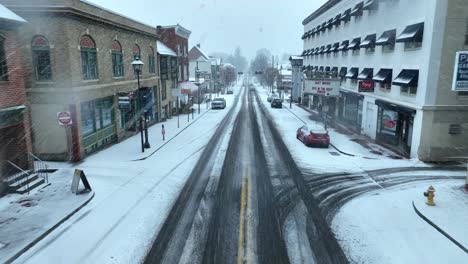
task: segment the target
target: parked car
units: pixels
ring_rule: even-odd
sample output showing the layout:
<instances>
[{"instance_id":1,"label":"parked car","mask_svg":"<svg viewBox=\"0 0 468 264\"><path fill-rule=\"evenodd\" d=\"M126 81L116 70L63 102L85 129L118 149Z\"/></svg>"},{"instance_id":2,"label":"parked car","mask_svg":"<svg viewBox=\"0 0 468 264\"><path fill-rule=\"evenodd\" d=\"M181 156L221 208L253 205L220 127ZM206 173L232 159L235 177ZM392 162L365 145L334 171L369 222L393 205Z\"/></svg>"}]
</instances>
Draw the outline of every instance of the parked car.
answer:
<instances>
[{"instance_id":1,"label":"parked car","mask_svg":"<svg viewBox=\"0 0 468 264\"><path fill-rule=\"evenodd\" d=\"M217 98L213 99L213 100L211 104L211 108L214 109L222 109L226 108L226 102L224 98Z\"/></svg>"},{"instance_id":2,"label":"parked car","mask_svg":"<svg viewBox=\"0 0 468 264\"><path fill-rule=\"evenodd\" d=\"M276 97L277 98L273 98L273 100L271 102L271 107L274 108L282 108L282 102L280 98Z\"/></svg>"},{"instance_id":3,"label":"parked car","mask_svg":"<svg viewBox=\"0 0 468 264\"><path fill-rule=\"evenodd\" d=\"M233 94L234 92L233 88L228 88L227 90L227 94Z\"/></svg>"},{"instance_id":4,"label":"parked car","mask_svg":"<svg viewBox=\"0 0 468 264\"><path fill-rule=\"evenodd\" d=\"M306 124L298 129L296 134L296 138L303 142L306 146L320 146L328 148L330 143L330 138L328 132L324 127L320 125L316 125Z\"/></svg>"}]
</instances>

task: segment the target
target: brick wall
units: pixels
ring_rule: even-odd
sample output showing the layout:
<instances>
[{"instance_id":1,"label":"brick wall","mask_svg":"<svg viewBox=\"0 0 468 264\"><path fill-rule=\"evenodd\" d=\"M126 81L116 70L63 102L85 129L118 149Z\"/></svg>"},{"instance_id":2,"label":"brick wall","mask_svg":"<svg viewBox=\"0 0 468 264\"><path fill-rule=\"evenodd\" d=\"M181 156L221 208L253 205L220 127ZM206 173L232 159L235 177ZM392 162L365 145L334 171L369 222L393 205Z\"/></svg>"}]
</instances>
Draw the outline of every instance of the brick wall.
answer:
<instances>
[{"instance_id":1,"label":"brick wall","mask_svg":"<svg viewBox=\"0 0 468 264\"><path fill-rule=\"evenodd\" d=\"M183 52L182 48L185 48L188 54L188 39L184 38L180 36L175 33L175 28L160 28L156 31L160 36L160 40L167 46L177 52L177 44L179 44L181 53L183 53ZM182 68L181 75L182 76L188 76L188 59L187 57L179 56L179 64L182 65L181 70Z\"/></svg>"}]
</instances>

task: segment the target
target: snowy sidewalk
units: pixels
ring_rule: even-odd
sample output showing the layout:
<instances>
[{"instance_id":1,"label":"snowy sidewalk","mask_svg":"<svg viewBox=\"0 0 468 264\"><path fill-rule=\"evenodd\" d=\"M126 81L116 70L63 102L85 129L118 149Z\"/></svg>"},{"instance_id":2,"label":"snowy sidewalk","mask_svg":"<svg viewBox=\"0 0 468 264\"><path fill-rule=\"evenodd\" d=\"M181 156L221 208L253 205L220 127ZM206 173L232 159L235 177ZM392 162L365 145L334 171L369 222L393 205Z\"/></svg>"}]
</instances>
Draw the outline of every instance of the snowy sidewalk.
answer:
<instances>
[{"instance_id":1,"label":"snowy sidewalk","mask_svg":"<svg viewBox=\"0 0 468 264\"><path fill-rule=\"evenodd\" d=\"M76 195L71 193L71 184L74 171L70 169L63 169L49 175L49 183L41 188L33 191L28 195L9 194L0 199L0 263L4 263L17 254L31 246L77 211L87 204L94 196L94 192L80 194Z\"/></svg>"}]
</instances>

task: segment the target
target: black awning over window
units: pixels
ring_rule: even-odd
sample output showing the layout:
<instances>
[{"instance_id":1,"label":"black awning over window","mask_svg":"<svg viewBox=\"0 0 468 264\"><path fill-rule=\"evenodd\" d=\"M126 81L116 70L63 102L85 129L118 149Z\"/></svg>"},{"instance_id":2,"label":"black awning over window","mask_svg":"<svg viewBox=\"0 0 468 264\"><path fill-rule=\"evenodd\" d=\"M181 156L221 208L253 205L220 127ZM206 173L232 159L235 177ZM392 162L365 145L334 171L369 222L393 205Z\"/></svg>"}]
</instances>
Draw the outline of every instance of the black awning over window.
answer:
<instances>
[{"instance_id":1,"label":"black awning over window","mask_svg":"<svg viewBox=\"0 0 468 264\"><path fill-rule=\"evenodd\" d=\"M301 55L301 56L305 56L308 52L308 50L304 50Z\"/></svg>"},{"instance_id":2,"label":"black awning over window","mask_svg":"<svg viewBox=\"0 0 468 264\"><path fill-rule=\"evenodd\" d=\"M341 13L334 17L332 24L333 22L333 25L339 25L341 21L341 15L342 17Z\"/></svg>"},{"instance_id":3,"label":"black awning over window","mask_svg":"<svg viewBox=\"0 0 468 264\"><path fill-rule=\"evenodd\" d=\"M373 77L373 79L375 82L386 83L390 83L392 79L392 69L380 69L378 73Z\"/></svg>"},{"instance_id":4,"label":"black awning over window","mask_svg":"<svg viewBox=\"0 0 468 264\"><path fill-rule=\"evenodd\" d=\"M324 70L324 67L322 66L320 66L318 71L321 72L325 71Z\"/></svg>"},{"instance_id":5,"label":"black awning over window","mask_svg":"<svg viewBox=\"0 0 468 264\"><path fill-rule=\"evenodd\" d=\"M318 66L314 66L313 69L313 71L317 71L318 70Z\"/></svg>"},{"instance_id":6,"label":"black awning over window","mask_svg":"<svg viewBox=\"0 0 468 264\"><path fill-rule=\"evenodd\" d=\"M377 34L370 34L372 35L367 35L365 39L364 39L360 45L360 48L370 48L375 47L376 35Z\"/></svg>"},{"instance_id":7,"label":"black awning over window","mask_svg":"<svg viewBox=\"0 0 468 264\"><path fill-rule=\"evenodd\" d=\"M331 53L332 45L330 44L328 45L327 46L325 52L326 53Z\"/></svg>"},{"instance_id":8,"label":"black awning over window","mask_svg":"<svg viewBox=\"0 0 468 264\"><path fill-rule=\"evenodd\" d=\"M312 34L312 32L310 29L307 33L307 37L310 38Z\"/></svg>"},{"instance_id":9,"label":"black awning over window","mask_svg":"<svg viewBox=\"0 0 468 264\"><path fill-rule=\"evenodd\" d=\"M318 55L319 53L320 48L317 47L313 53L313 55Z\"/></svg>"},{"instance_id":10,"label":"black awning over window","mask_svg":"<svg viewBox=\"0 0 468 264\"><path fill-rule=\"evenodd\" d=\"M325 72L329 72L331 69L332 68L328 66L326 67L325 68Z\"/></svg>"},{"instance_id":11,"label":"black awning over window","mask_svg":"<svg viewBox=\"0 0 468 264\"><path fill-rule=\"evenodd\" d=\"M336 72L337 74L338 70L338 67L332 67L331 72Z\"/></svg>"},{"instance_id":12,"label":"black awning over window","mask_svg":"<svg viewBox=\"0 0 468 264\"><path fill-rule=\"evenodd\" d=\"M318 25L316 28L316 33L319 33L321 30L321 25Z\"/></svg>"},{"instance_id":13,"label":"black awning over window","mask_svg":"<svg viewBox=\"0 0 468 264\"><path fill-rule=\"evenodd\" d=\"M316 28L313 28L311 31L312 37L316 32Z\"/></svg>"},{"instance_id":14,"label":"black awning over window","mask_svg":"<svg viewBox=\"0 0 468 264\"><path fill-rule=\"evenodd\" d=\"M341 43L337 42L333 44L332 48L332 52L338 52L339 50L340 44Z\"/></svg>"},{"instance_id":15,"label":"black awning over window","mask_svg":"<svg viewBox=\"0 0 468 264\"><path fill-rule=\"evenodd\" d=\"M340 21L345 21L345 22L350 20L350 18L351 8L346 10L345 10L342 15Z\"/></svg>"},{"instance_id":16,"label":"black awning over window","mask_svg":"<svg viewBox=\"0 0 468 264\"><path fill-rule=\"evenodd\" d=\"M361 73L357 76L357 79L362 80L371 80L373 76L373 68L364 68Z\"/></svg>"},{"instance_id":17,"label":"black awning over window","mask_svg":"<svg viewBox=\"0 0 468 264\"><path fill-rule=\"evenodd\" d=\"M363 8L363 10L377 10L378 6L378 1L376 0L367 0L364 5Z\"/></svg>"},{"instance_id":18,"label":"black awning over window","mask_svg":"<svg viewBox=\"0 0 468 264\"><path fill-rule=\"evenodd\" d=\"M321 30L323 31L327 30L326 29L327 22L323 22L321 26Z\"/></svg>"},{"instance_id":19,"label":"black awning over window","mask_svg":"<svg viewBox=\"0 0 468 264\"><path fill-rule=\"evenodd\" d=\"M410 25L406 27L404 31L400 34L396 40L396 42L422 42L424 29L424 22L421 22L421 23Z\"/></svg>"},{"instance_id":20,"label":"black awning over window","mask_svg":"<svg viewBox=\"0 0 468 264\"><path fill-rule=\"evenodd\" d=\"M306 33L304 33L301 38L301 39L305 39L306 37Z\"/></svg>"},{"instance_id":21,"label":"black awning over window","mask_svg":"<svg viewBox=\"0 0 468 264\"><path fill-rule=\"evenodd\" d=\"M395 29L392 30L388 30L382 33L382 35L377 39L376 44L377 45L395 45L396 31Z\"/></svg>"},{"instance_id":22,"label":"black awning over window","mask_svg":"<svg viewBox=\"0 0 468 264\"><path fill-rule=\"evenodd\" d=\"M338 50L341 51L346 51L349 45L349 41L347 40L345 41L343 41L340 46Z\"/></svg>"},{"instance_id":23,"label":"black awning over window","mask_svg":"<svg viewBox=\"0 0 468 264\"><path fill-rule=\"evenodd\" d=\"M359 68L355 67L353 68L351 68L347 73L345 76L347 78L356 79L358 75Z\"/></svg>"},{"instance_id":24,"label":"black awning over window","mask_svg":"<svg viewBox=\"0 0 468 264\"><path fill-rule=\"evenodd\" d=\"M392 85L402 86L417 87L418 85L419 70L411 70L405 69L400 72L400 74L393 80Z\"/></svg>"},{"instance_id":25,"label":"black awning over window","mask_svg":"<svg viewBox=\"0 0 468 264\"><path fill-rule=\"evenodd\" d=\"M363 10L364 2L361 2L357 4L353 9L350 14L352 16L361 16L363 12Z\"/></svg>"},{"instance_id":26,"label":"black awning over window","mask_svg":"<svg viewBox=\"0 0 468 264\"><path fill-rule=\"evenodd\" d=\"M361 38L356 38L352 40L352 41L347 48L348 50L352 50L359 49L360 45L360 42Z\"/></svg>"},{"instance_id":27,"label":"black awning over window","mask_svg":"<svg viewBox=\"0 0 468 264\"><path fill-rule=\"evenodd\" d=\"M341 67L339 74L340 77L345 77L347 73L347 67Z\"/></svg>"},{"instance_id":28,"label":"black awning over window","mask_svg":"<svg viewBox=\"0 0 468 264\"><path fill-rule=\"evenodd\" d=\"M323 47L320 47L320 49L318 53L321 54L323 54L325 50L325 46L321 46Z\"/></svg>"},{"instance_id":29,"label":"black awning over window","mask_svg":"<svg viewBox=\"0 0 468 264\"><path fill-rule=\"evenodd\" d=\"M332 18L328 20L326 27L330 29L333 27L333 18Z\"/></svg>"}]
</instances>

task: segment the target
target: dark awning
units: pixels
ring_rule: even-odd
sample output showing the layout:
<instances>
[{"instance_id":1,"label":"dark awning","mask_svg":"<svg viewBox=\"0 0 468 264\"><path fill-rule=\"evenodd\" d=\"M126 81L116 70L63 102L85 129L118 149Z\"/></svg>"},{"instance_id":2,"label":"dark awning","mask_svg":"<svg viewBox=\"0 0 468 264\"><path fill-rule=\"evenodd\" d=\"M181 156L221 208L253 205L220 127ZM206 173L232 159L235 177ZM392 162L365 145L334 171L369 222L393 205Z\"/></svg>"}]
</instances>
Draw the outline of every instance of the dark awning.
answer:
<instances>
[{"instance_id":1,"label":"dark awning","mask_svg":"<svg viewBox=\"0 0 468 264\"><path fill-rule=\"evenodd\" d=\"M342 17L341 13L337 15L333 20L333 24L335 25L339 25L341 21L341 15Z\"/></svg>"},{"instance_id":2,"label":"dark awning","mask_svg":"<svg viewBox=\"0 0 468 264\"><path fill-rule=\"evenodd\" d=\"M345 76L347 78L355 79L357 78L359 69L355 67L353 68L351 68Z\"/></svg>"},{"instance_id":3,"label":"dark awning","mask_svg":"<svg viewBox=\"0 0 468 264\"><path fill-rule=\"evenodd\" d=\"M332 52L338 52L339 50L340 44L341 43L337 42L333 44Z\"/></svg>"},{"instance_id":4,"label":"dark awning","mask_svg":"<svg viewBox=\"0 0 468 264\"><path fill-rule=\"evenodd\" d=\"M336 72L337 74L338 70L338 67L332 67L331 72Z\"/></svg>"},{"instance_id":5,"label":"dark awning","mask_svg":"<svg viewBox=\"0 0 468 264\"><path fill-rule=\"evenodd\" d=\"M319 33L321 30L321 25L318 25L316 28L316 33Z\"/></svg>"},{"instance_id":6,"label":"dark awning","mask_svg":"<svg viewBox=\"0 0 468 264\"><path fill-rule=\"evenodd\" d=\"M328 45L327 46L325 52L326 53L331 53L332 45L330 44Z\"/></svg>"},{"instance_id":7,"label":"dark awning","mask_svg":"<svg viewBox=\"0 0 468 264\"><path fill-rule=\"evenodd\" d=\"M316 28L313 28L311 31L311 35L313 36L316 32Z\"/></svg>"},{"instance_id":8,"label":"dark awning","mask_svg":"<svg viewBox=\"0 0 468 264\"><path fill-rule=\"evenodd\" d=\"M311 36L311 31L310 29L307 33L307 37L310 38Z\"/></svg>"},{"instance_id":9,"label":"dark awning","mask_svg":"<svg viewBox=\"0 0 468 264\"><path fill-rule=\"evenodd\" d=\"M327 28L332 28L333 26L333 20L335 19L332 18L328 20L327 24Z\"/></svg>"},{"instance_id":10,"label":"dark awning","mask_svg":"<svg viewBox=\"0 0 468 264\"><path fill-rule=\"evenodd\" d=\"M304 50L301 55L301 56L305 56L308 52L308 50Z\"/></svg>"},{"instance_id":11,"label":"dark awning","mask_svg":"<svg viewBox=\"0 0 468 264\"><path fill-rule=\"evenodd\" d=\"M347 39L345 42L344 40L341 44L341 45L338 50L341 51L346 51L348 47L349 43L349 42Z\"/></svg>"},{"instance_id":12,"label":"dark awning","mask_svg":"<svg viewBox=\"0 0 468 264\"><path fill-rule=\"evenodd\" d=\"M374 103L380 107L382 107L391 110L401 113L409 115L414 115L416 114L416 110L408 108L395 104L381 100L377 99Z\"/></svg>"},{"instance_id":13,"label":"dark awning","mask_svg":"<svg viewBox=\"0 0 468 264\"><path fill-rule=\"evenodd\" d=\"M321 54L323 54L325 50L325 46L321 46L323 47L320 47L320 49L318 53Z\"/></svg>"},{"instance_id":14,"label":"dark awning","mask_svg":"<svg viewBox=\"0 0 468 264\"><path fill-rule=\"evenodd\" d=\"M378 1L374 0L367 0L364 5L363 8L363 10L377 10L378 6Z\"/></svg>"},{"instance_id":15,"label":"dark awning","mask_svg":"<svg viewBox=\"0 0 468 264\"><path fill-rule=\"evenodd\" d=\"M325 68L325 72L329 72L331 69L332 68L328 66L326 67Z\"/></svg>"},{"instance_id":16,"label":"dark awning","mask_svg":"<svg viewBox=\"0 0 468 264\"><path fill-rule=\"evenodd\" d=\"M361 38L359 37L360 38L356 38L352 40L352 41L347 48L348 50L352 50L359 49L360 43Z\"/></svg>"},{"instance_id":17,"label":"dark awning","mask_svg":"<svg viewBox=\"0 0 468 264\"><path fill-rule=\"evenodd\" d=\"M372 35L367 35L366 37L360 45L360 48L370 48L375 47L376 35L377 34L370 34Z\"/></svg>"},{"instance_id":18,"label":"dark awning","mask_svg":"<svg viewBox=\"0 0 468 264\"><path fill-rule=\"evenodd\" d=\"M362 80L371 80L373 76L373 68L364 68L361 73L357 76L357 79Z\"/></svg>"},{"instance_id":19,"label":"dark awning","mask_svg":"<svg viewBox=\"0 0 468 264\"><path fill-rule=\"evenodd\" d=\"M345 77L347 73L347 67L341 67L339 74L340 77Z\"/></svg>"},{"instance_id":20,"label":"dark awning","mask_svg":"<svg viewBox=\"0 0 468 264\"><path fill-rule=\"evenodd\" d=\"M376 44L377 45L395 45L396 31L395 29L392 30L388 30L382 33L382 35L377 39Z\"/></svg>"},{"instance_id":21,"label":"dark awning","mask_svg":"<svg viewBox=\"0 0 468 264\"><path fill-rule=\"evenodd\" d=\"M361 2L357 4L353 9L350 14L352 16L361 16L363 11L364 2Z\"/></svg>"},{"instance_id":22,"label":"dark awning","mask_svg":"<svg viewBox=\"0 0 468 264\"><path fill-rule=\"evenodd\" d=\"M400 34L396 40L396 42L422 42L423 36L424 26L424 22L421 22L421 23L410 25L406 27L404 31Z\"/></svg>"},{"instance_id":23,"label":"dark awning","mask_svg":"<svg viewBox=\"0 0 468 264\"><path fill-rule=\"evenodd\" d=\"M304 33L301 38L301 39L305 39L306 37L306 33Z\"/></svg>"},{"instance_id":24,"label":"dark awning","mask_svg":"<svg viewBox=\"0 0 468 264\"><path fill-rule=\"evenodd\" d=\"M323 22L321 26L321 30L323 31L327 30L326 29L327 22Z\"/></svg>"},{"instance_id":25,"label":"dark awning","mask_svg":"<svg viewBox=\"0 0 468 264\"><path fill-rule=\"evenodd\" d=\"M418 80L419 70L409 70L405 69L400 72L400 74L393 80L392 85L402 86L417 87L418 85Z\"/></svg>"},{"instance_id":26,"label":"dark awning","mask_svg":"<svg viewBox=\"0 0 468 264\"><path fill-rule=\"evenodd\" d=\"M378 73L373 77L373 79L375 82L386 83L390 83L392 79L392 69L380 69Z\"/></svg>"},{"instance_id":27,"label":"dark awning","mask_svg":"<svg viewBox=\"0 0 468 264\"><path fill-rule=\"evenodd\" d=\"M317 71L318 70L318 66L314 66L313 69L313 71Z\"/></svg>"},{"instance_id":28,"label":"dark awning","mask_svg":"<svg viewBox=\"0 0 468 264\"><path fill-rule=\"evenodd\" d=\"M320 48L317 47L313 53L313 55L318 55L319 53Z\"/></svg>"},{"instance_id":29,"label":"dark awning","mask_svg":"<svg viewBox=\"0 0 468 264\"><path fill-rule=\"evenodd\" d=\"M345 21L345 22L350 20L350 18L351 8L350 8L346 10L345 10L342 15L340 21L341 23L341 21Z\"/></svg>"},{"instance_id":30,"label":"dark awning","mask_svg":"<svg viewBox=\"0 0 468 264\"><path fill-rule=\"evenodd\" d=\"M324 66L320 66L318 71L321 72L325 71L324 70Z\"/></svg>"}]
</instances>

